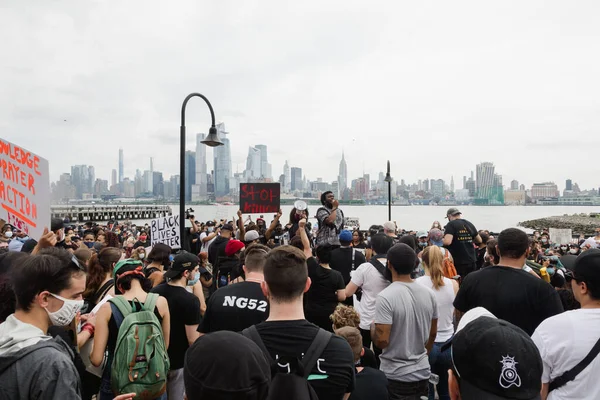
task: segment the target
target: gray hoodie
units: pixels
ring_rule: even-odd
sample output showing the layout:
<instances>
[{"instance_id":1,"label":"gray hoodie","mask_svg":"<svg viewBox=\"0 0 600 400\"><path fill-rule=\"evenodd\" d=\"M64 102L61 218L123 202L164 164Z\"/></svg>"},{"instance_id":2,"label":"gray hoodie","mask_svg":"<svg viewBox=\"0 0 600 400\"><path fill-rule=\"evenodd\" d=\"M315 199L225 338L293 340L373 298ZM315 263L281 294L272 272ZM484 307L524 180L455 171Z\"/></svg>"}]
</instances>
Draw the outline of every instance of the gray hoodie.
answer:
<instances>
[{"instance_id":1,"label":"gray hoodie","mask_svg":"<svg viewBox=\"0 0 600 400\"><path fill-rule=\"evenodd\" d=\"M9 399L51 399L55 400L80 399L80 379L72 360L74 355L68 345L61 338L52 339L35 326L21 322L13 315L9 316L4 323L0 324L0 383L0 400Z\"/></svg>"}]
</instances>

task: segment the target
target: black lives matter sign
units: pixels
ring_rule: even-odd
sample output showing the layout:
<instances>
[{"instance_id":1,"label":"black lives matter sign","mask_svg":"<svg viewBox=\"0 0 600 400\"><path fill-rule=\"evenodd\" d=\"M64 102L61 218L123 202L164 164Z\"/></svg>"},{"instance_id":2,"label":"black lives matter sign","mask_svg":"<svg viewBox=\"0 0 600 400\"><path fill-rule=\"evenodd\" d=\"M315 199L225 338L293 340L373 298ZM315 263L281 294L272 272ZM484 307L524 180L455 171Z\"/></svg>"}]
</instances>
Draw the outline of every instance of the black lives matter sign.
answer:
<instances>
[{"instance_id":1,"label":"black lives matter sign","mask_svg":"<svg viewBox=\"0 0 600 400\"><path fill-rule=\"evenodd\" d=\"M240 183L240 208L242 212L246 214L261 213L277 213L280 208L280 183Z\"/></svg>"},{"instance_id":2,"label":"black lives matter sign","mask_svg":"<svg viewBox=\"0 0 600 400\"><path fill-rule=\"evenodd\" d=\"M158 218L151 220L151 245L153 246L158 243L162 243L167 245L173 249L177 249L181 248L180 228L180 215L172 216Z\"/></svg>"}]
</instances>

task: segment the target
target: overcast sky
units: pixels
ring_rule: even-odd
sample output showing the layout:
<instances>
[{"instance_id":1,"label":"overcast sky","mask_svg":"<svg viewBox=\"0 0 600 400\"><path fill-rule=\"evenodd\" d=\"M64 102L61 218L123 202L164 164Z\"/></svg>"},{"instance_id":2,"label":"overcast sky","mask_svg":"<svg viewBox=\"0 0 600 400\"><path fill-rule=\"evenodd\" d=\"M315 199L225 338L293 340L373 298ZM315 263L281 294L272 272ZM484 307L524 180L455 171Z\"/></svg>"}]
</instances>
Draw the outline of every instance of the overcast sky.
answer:
<instances>
[{"instance_id":1,"label":"overcast sky","mask_svg":"<svg viewBox=\"0 0 600 400\"><path fill-rule=\"evenodd\" d=\"M364 172L375 175L384 169L387 158L392 162L392 177L410 182L426 178L455 179L456 189L480 161L492 161L508 186L513 178L529 186L534 182L555 180L562 191L566 177L586 188L600 186L597 163L600 140L600 1L585 1L301 1L147 1L94 1L0 0L0 34L3 39L0 61L0 135L50 160L52 181L75 164L95 165L97 177L110 180L110 171L118 165L118 147L124 147L126 177L149 167L149 156L166 176L178 173L180 106L187 93L199 91L211 100L218 120L225 123L232 143L233 172L244 169L249 145L267 144L274 177L281 175L284 160L302 168L309 179L336 180L342 148L346 154L350 179ZM193 150L194 133L209 131L209 111L199 98L187 105L188 149Z\"/></svg>"}]
</instances>

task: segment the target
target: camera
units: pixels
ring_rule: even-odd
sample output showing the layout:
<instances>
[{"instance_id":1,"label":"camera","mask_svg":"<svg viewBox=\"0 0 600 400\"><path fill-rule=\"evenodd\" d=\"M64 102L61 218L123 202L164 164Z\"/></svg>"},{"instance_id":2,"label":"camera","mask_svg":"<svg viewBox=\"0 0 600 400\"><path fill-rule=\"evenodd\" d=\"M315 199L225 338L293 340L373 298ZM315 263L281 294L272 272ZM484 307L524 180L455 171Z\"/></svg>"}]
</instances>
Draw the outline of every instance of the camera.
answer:
<instances>
[{"instance_id":1,"label":"camera","mask_svg":"<svg viewBox=\"0 0 600 400\"><path fill-rule=\"evenodd\" d=\"M186 219L195 218L193 214L191 214L195 211L191 208L189 208L185 210L185 217Z\"/></svg>"}]
</instances>

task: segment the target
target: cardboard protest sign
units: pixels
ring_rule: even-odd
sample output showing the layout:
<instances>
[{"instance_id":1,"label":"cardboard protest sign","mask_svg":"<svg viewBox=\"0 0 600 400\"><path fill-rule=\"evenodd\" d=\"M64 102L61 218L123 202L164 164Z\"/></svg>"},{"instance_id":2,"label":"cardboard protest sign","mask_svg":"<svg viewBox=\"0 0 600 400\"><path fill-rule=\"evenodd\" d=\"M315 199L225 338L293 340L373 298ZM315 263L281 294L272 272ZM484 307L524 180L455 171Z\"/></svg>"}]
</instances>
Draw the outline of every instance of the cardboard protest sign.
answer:
<instances>
[{"instance_id":1,"label":"cardboard protest sign","mask_svg":"<svg viewBox=\"0 0 600 400\"><path fill-rule=\"evenodd\" d=\"M173 249L177 249L181 248L180 228L180 215L172 216L158 218L151 220L151 245L153 246L158 243L162 243L168 245Z\"/></svg>"},{"instance_id":2,"label":"cardboard protest sign","mask_svg":"<svg viewBox=\"0 0 600 400\"><path fill-rule=\"evenodd\" d=\"M570 244L572 241L572 229L562 229L550 228L549 233L551 242L555 244Z\"/></svg>"},{"instance_id":3,"label":"cardboard protest sign","mask_svg":"<svg viewBox=\"0 0 600 400\"><path fill-rule=\"evenodd\" d=\"M50 227L50 196L49 165L47 160L13 143L0 138L0 217L17 228L23 231L32 238L38 240L41 236L45 227Z\"/></svg>"},{"instance_id":4,"label":"cardboard protest sign","mask_svg":"<svg viewBox=\"0 0 600 400\"><path fill-rule=\"evenodd\" d=\"M242 212L246 214L259 213L277 213L280 208L280 183L240 183L240 208Z\"/></svg>"}]
</instances>

